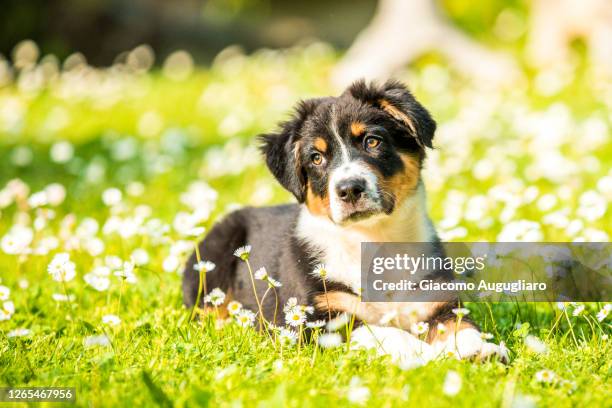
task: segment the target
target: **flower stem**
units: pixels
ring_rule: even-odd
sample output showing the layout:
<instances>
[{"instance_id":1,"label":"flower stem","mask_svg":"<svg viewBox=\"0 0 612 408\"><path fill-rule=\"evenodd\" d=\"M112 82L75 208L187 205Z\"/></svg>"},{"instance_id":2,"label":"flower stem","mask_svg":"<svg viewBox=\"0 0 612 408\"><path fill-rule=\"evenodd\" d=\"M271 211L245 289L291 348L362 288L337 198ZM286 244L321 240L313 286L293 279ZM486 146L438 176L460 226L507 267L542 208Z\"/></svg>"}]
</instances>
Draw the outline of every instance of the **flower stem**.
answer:
<instances>
[{"instance_id":1,"label":"flower stem","mask_svg":"<svg viewBox=\"0 0 612 408\"><path fill-rule=\"evenodd\" d=\"M325 281L325 278L322 279L324 289L324 293L327 305L327 309L328 317L329 321L331 321L331 313L329 301L328 294Z\"/></svg>"},{"instance_id":2,"label":"flower stem","mask_svg":"<svg viewBox=\"0 0 612 408\"><path fill-rule=\"evenodd\" d=\"M255 299L258 306L259 312L259 329L260 333L263 329L264 325L264 320L262 306L260 302L258 297L253 274L252 269L248 260L249 259L245 259L246 264L249 272L250 278L252 284L252 288L254 292Z\"/></svg>"}]
</instances>

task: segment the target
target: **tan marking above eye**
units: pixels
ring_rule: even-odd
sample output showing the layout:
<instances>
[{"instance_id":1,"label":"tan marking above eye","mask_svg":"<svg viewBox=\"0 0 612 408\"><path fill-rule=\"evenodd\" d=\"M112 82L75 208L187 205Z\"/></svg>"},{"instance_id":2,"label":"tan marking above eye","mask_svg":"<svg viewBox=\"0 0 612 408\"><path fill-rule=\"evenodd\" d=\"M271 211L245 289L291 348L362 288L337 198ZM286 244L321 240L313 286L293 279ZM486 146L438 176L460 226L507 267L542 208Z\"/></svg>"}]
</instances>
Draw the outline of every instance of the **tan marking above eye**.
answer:
<instances>
[{"instance_id":1,"label":"tan marking above eye","mask_svg":"<svg viewBox=\"0 0 612 408\"><path fill-rule=\"evenodd\" d=\"M357 137L358 137L364 134L366 129L366 125L364 123L357 121L351 123L351 132L352 136Z\"/></svg>"},{"instance_id":2,"label":"tan marking above eye","mask_svg":"<svg viewBox=\"0 0 612 408\"><path fill-rule=\"evenodd\" d=\"M314 141L314 143L313 144L316 149L324 153L327 151L328 145L326 141L321 137L317 137Z\"/></svg>"}]
</instances>

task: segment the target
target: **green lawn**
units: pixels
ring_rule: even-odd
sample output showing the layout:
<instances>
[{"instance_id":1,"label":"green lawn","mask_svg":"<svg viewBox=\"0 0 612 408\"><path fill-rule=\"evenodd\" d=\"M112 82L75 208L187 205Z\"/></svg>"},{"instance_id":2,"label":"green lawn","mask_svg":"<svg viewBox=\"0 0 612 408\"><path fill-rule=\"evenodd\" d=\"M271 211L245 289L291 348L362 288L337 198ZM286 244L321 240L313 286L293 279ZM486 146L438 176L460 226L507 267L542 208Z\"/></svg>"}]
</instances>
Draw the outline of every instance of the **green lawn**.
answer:
<instances>
[{"instance_id":1,"label":"green lawn","mask_svg":"<svg viewBox=\"0 0 612 408\"><path fill-rule=\"evenodd\" d=\"M76 386L78 406L219 406L330 406L357 398L372 406L555 406L609 406L611 396L610 319L596 319L604 304L589 304L575 317L576 305L567 305L566 313L553 304L470 304L471 314L483 329L510 348L511 364L443 360L406 371L373 354L341 347L323 350L311 344L279 347L252 329L232 323L217 329L212 322L190 323L182 303L177 260L182 262L194 244L174 227L175 214L210 205L211 213L199 215L198 222L208 228L219 216L237 206L280 203L291 199L265 170L255 148L254 135L272 129L298 98L332 93L324 79L337 56L322 44L282 52L262 51L250 57L227 54L209 69L198 69L187 79L175 82L160 72L139 75L92 72L67 75L42 87L27 78L19 85L0 88L0 283L9 289L15 311L0 323L0 384L15 386ZM612 86L589 79L588 67L578 66L569 83L544 87L535 75L504 90L480 90L432 59L401 75L439 123L435 150L430 154L425 176L431 213L444 239L462 241L493 240L608 241L612 232L612 165ZM97 292L83 279L111 255L127 261L136 249L145 250L149 259L134 270L139 283L130 284L111 274L109 289ZM64 284L53 280L46 269L56 253L68 251L76 266L76 277ZM443 391L448 371L459 373L462 386L454 397ZM555 377L550 383L538 382L536 372L552 369ZM122 320L116 327L102 322L102 317L113 313ZM54 182L66 187L65 201L57 188L35 195ZM524 344L536 336L546 344L545 351ZM93 336L107 336L109 345L91 345ZM7 336L18 327L31 331L25 336ZM53 294L74 296L70 302L54 301ZM204 181L219 194L215 195L194 181ZM18 246L23 254L10 254Z\"/></svg>"}]
</instances>

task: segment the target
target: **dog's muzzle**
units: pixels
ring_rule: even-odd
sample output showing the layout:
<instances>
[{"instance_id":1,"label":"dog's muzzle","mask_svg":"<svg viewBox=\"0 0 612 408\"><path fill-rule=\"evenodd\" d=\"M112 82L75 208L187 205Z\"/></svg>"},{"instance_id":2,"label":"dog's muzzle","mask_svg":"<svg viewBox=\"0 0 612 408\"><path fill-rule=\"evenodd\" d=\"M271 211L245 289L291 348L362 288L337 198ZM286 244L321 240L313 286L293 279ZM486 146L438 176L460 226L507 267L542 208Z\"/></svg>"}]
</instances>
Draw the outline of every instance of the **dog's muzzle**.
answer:
<instances>
[{"instance_id":1,"label":"dog's muzzle","mask_svg":"<svg viewBox=\"0 0 612 408\"><path fill-rule=\"evenodd\" d=\"M357 162L352 162L335 169L330 180L330 204L332 220L336 223L342 223L348 221L356 221L367 218L372 215L379 213L382 209L380 197L377 186L377 176L366 166Z\"/></svg>"}]
</instances>

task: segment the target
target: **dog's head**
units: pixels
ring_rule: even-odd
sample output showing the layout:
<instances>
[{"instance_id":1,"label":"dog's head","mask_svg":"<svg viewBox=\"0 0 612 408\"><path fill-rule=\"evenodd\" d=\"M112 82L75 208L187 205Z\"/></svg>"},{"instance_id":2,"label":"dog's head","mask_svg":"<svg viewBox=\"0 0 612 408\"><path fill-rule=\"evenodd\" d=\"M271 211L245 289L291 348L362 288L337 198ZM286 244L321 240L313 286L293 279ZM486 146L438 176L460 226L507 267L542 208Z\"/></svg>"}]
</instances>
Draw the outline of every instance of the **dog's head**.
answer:
<instances>
[{"instance_id":1,"label":"dog's head","mask_svg":"<svg viewBox=\"0 0 612 408\"><path fill-rule=\"evenodd\" d=\"M292 119L281 124L279 133L260 135L263 142L262 150L269 168L278 181L314 214L328 216L335 224L344 224L365 219L375 215L390 214L409 196L416 191L426 147L431 147L436 124L427 111L400 82L390 81L381 86L358 81L349 87L341 96L306 100L299 103Z\"/></svg>"}]
</instances>

